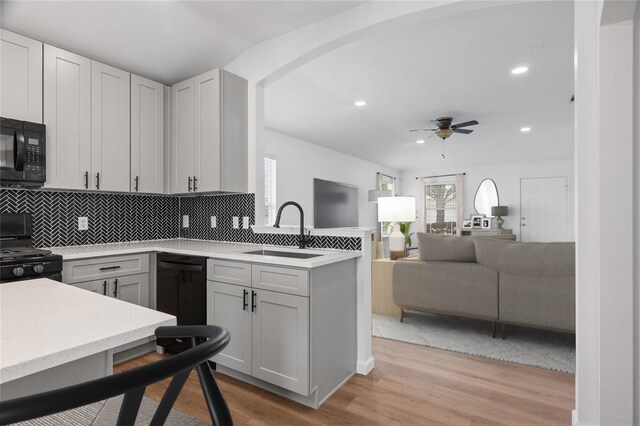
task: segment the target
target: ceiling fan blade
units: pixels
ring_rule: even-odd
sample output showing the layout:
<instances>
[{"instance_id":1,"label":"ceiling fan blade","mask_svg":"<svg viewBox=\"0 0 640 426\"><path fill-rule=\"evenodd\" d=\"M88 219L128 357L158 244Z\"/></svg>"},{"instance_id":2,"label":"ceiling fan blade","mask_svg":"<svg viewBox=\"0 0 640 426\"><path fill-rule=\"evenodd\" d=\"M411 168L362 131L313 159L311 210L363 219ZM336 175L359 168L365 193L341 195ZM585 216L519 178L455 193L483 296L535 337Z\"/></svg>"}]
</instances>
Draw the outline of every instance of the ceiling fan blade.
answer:
<instances>
[{"instance_id":1,"label":"ceiling fan blade","mask_svg":"<svg viewBox=\"0 0 640 426\"><path fill-rule=\"evenodd\" d=\"M456 133L469 134L473 132L473 130L467 129L462 129L459 128L455 129L451 129Z\"/></svg>"},{"instance_id":2,"label":"ceiling fan blade","mask_svg":"<svg viewBox=\"0 0 640 426\"><path fill-rule=\"evenodd\" d=\"M471 121L465 122L452 125L451 127L452 129L456 129L461 127L465 127L479 124L479 122L475 120L473 120Z\"/></svg>"},{"instance_id":3,"label":"ceiling fan blade","mask_svg":"<svg viewBox=\"0 0 640 426\"><path fill-rule=\"evenodd\" d=\"M413 129L408 131L413 132L431 131L436 131L439 129Z\"/></svg>"}]
</instances>

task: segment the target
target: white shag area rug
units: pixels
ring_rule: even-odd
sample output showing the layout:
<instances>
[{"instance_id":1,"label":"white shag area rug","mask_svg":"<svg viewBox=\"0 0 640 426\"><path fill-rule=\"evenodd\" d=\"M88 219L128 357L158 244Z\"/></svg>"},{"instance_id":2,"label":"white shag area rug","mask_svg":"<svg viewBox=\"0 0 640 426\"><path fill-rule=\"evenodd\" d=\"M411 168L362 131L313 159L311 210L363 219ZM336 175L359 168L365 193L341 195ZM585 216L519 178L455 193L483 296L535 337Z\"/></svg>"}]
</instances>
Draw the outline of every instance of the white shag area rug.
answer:
<instances>
[{"instance_id":1,"label":"white shag area rug","mask_svg":"<svg viewBox=\"0 0 640 426\"><path fill-rule=\"evenodd\" d=\"M575 374L575 338L566 334L524 327L507 326L507 338L503 341L500 336L501 326L496 326L496 338L492 338L490 322L477 320L410 312L406 312L403 324L397 318L373 314L372 325L373 336L493 359Z\"/></svg>"}]
</instances>

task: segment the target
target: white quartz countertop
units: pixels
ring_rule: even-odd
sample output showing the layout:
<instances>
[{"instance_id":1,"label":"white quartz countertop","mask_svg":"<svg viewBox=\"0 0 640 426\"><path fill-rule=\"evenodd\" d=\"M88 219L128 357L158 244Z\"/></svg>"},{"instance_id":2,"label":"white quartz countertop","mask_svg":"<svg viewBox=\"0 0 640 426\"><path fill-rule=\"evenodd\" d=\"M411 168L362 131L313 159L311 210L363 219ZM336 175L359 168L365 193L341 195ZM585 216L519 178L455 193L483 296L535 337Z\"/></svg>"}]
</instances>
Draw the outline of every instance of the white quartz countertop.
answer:
<instances>
[{"instance_id":1,"label":"white quartz countertop","mask_svg":"<svg viewBox=\"0 0 640 426\"><path fill-rule=\"evenodd\" d=\"M177 324L174 316L94 293L48 279L36 279L24 281L0 284L0 383L4 383L141 339L152 336L157 327Z\"/></svg>"},{"instance_id":2,"label":"white quartz countertop","mask_svg":"<svg viewBox=\"0 0 640 426\"><path fill-rule=\"evenodd\" d=\"M151 252L163 252L238 261L304 268L313 268L337 262L360 257L362 252L357 251L314 249L306 249L302 250L298 248L277 246L270 246L242 243L236 243L181 239L174 239L170 240L158 240L139 242L132 242L79 246L55 247L49 248L54 253L62 255L64 260L70 260L105 256ZM319 254L319 256L307 259L289 258L285 257L247 254L247 251L265 250L314 254Z\"/></svg>"}]
</instances>

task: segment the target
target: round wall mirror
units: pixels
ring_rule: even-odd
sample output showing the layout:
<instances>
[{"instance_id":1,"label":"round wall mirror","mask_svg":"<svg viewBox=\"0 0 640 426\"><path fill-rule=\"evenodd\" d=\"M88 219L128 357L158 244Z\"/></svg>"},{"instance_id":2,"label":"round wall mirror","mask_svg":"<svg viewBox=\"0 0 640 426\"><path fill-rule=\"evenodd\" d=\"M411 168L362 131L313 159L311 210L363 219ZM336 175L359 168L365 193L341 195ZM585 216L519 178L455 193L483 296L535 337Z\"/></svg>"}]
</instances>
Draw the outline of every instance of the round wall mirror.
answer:
<instances>
[{"instance_id":1,"label":"round wall mirror","mask_svg":"<svg viewBox=\"0 0 640 426\"><path fill-rule=\"evenodd\" d=\"M474 200L474 208L478 214L483 214L489 218L491 215L491 206L499 206L499 199L497 187L495 183L492 179L487 178L481 182L476 192Z\"/></svg>"}]
</instances>

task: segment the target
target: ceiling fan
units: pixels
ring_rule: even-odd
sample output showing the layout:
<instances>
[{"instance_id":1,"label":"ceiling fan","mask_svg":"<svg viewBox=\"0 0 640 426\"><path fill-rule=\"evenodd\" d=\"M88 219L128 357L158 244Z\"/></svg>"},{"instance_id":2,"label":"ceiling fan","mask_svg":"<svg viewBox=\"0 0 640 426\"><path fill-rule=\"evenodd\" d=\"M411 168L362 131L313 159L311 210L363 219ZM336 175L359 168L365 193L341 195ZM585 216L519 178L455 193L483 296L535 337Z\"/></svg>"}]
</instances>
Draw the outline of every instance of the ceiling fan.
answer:
<instances>
[{"instance_id":1,"label":"ceiling fan","mask_svg":"<svg viewBox=\"0 0 640 426\"><path fill-rule=\"evenodd\" d=\"M469 126L478 125L479 123L478 121L474 120L456 124L452 124L454 118L450 117L441 117L430 121L436 125L437 125L437 128L427 129L414 129L409 131L412 132L431 131L435 132L434 134L444 140L451 136L454 133L469 134L473 132L473 130L463 128Z\"/></svg>"}]
</instances>

